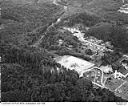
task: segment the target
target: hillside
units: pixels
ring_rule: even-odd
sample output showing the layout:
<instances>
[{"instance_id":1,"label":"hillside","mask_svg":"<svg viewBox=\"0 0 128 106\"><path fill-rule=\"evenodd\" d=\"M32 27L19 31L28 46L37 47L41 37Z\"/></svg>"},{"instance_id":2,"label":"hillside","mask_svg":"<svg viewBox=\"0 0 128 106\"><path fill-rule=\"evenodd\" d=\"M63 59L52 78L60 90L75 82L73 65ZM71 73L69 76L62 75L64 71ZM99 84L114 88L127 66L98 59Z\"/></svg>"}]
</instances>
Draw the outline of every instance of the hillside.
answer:
<instances>
[{"instance_id":1,"label":"hillside","mask_svg":"<svg viewBox=\"0 0 128 106\"><path fill-rule=\"evenodd\" d=\"M19 4L21 5L13 4L13 3L9 1L1 4L2 10L2 11L1 23L4 27L0 32L2 38L1 40L5 42L17 44L15 45L21 45L31 43L35 40L39 38L41 33L43 33L43 32L48 25L57 18L58 14L59 16L61 12L61 8L56 6L52 4L48 4L44 3L45 4L31 5L28 4L26 5ZM30 33L33 34L38 33L38 36L30 36L29 32Z\"/></svg>"},{"instance_id":2,"label":"hillside","mask_svg":"<svg viewBox=\"0 0 128 106\"><path fill-rule=\"evenodd\" d=\"M121 13L117 11L122 4L121 0L62 0L58 0L54 2L53 0L3 0L0 5L2 10L1 9L0 26L0 56L2 60L0 64L1 66L1 101L4 102L123 102L128 100L128 99L117 96L113 92L108 89L97 86L91 82L92 81L85 77L79 75L83 70L88 68L88 65L84 64L94 64L89 66L89 68L93 66L112 66L111 70L118 68L115 64L119 58L128 53L128 34L127 27L128 21L127 14ZM54 59L67 55L71 56L68 61L74 63L74 60L82 63L77 67L79 74L74 68L70 69L69 63L65 59L65 64L59 63ZM123 87L122 89L126 89L128 88ZM114 79L115 82L119 80ZM112 73L109 74L114 74L114 70ZM127 97L127 90L126 91L126 97ZM127 0L124 2L127 3ZM81 73L84 75L85 73Z\"/></svg>"}]
</instances>

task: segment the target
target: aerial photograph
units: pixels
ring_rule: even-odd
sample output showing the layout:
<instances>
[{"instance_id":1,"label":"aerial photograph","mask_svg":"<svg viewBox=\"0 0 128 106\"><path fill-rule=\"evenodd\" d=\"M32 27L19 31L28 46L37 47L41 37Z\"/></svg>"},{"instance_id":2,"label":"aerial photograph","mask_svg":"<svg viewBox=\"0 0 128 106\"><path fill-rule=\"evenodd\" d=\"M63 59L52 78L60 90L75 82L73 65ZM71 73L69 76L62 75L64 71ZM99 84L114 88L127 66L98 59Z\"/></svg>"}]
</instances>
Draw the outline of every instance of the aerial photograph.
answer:
<instances>
[{"instance_id":1,"label":"aerial photograph","mask_svg":"<svg viewBox=\"0 0 128 106\"><path fill-rule=\"evenodd\" d=\"M0 101L3 102L128 102L128 0L0 0Z\"/></svg>"}]
</instances>

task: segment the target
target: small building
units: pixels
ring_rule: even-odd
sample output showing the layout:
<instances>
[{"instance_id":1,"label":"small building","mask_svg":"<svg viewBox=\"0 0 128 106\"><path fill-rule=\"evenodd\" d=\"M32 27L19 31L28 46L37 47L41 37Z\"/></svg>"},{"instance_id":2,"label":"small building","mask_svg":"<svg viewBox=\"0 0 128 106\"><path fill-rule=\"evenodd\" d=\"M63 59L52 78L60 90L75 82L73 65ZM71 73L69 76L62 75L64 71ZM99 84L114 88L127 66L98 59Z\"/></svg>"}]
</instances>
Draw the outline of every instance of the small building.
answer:
<instances>
[{"instance_id":1,"label":"small building","mask_svg":"<svg viewBox=\"0 0 128 106\"><path fill-rule=\"evenodd\" d=\"M126 77L127 75L128 77L128 56L126 55L124 55L119 61L119 65L121 65L121 66L118 71L118 72L122 74L122 76Z\"/></svg>"},{"instance_id":2,"label":"small building","mask_svg":"<svg viewBox=\"0 0 128 106\"><path fill-rule=\"evenodd\" d=\"M124 60L121 62L123 67L127 70L128 70L128 60Z\"/></svg>"},{"instance_id":3,"label":"small building","mask_svg":"<svg viewBox=\"0 0 128 106\"><path fill-rule=\"evenodd\" d=\"M116 69L115 73L114 74L116 78L122 77L125 78L128 76L128 55L123 55L123 57L122 57L116 62L115 63L117 68Z\"/></svg>"},{"instance_id":4,"label":"small building","mask_svg":"<svg viewBox=\"0 0 128 106\"><path fill-rule=\"evenodd\" d=\"M115 71L114 75L113 73L114 77L114 78L119 79L126 76L124 76L124 75L116 70Z\"/></svg>"},{"instance_id":5,"label":"small building","mask_svg":"<svg viewBox=\"0 0 128 106\"><path fill-rule=\"evenodd\" d=\"M59 38L58 43L60 47L63 43L63 40L61 39L60 40Z\"/></svg>"},{"instance_id":6,"label":"small building","mask_svg":"<svg viewBox=\"0 0 128 106\"><path fill-rule=\"evenodd\" d=\"M110 65L106 65L108 66L101 66L100 69L105 73L112 73L113 71L112 66Z\"/></svg>"},{"instance_id":7,"label":"small building","mask_svg":"<svg viewBox=\"0 0 128 106\"><path fill-rule=\"evenodd\" d=\"M120 67L122 68L118 68L120 69L116 71L122 75L122 77L124 77L128 76L128 70L126 69L124 68L126 67Z\"/></svg>"}]
</instances>

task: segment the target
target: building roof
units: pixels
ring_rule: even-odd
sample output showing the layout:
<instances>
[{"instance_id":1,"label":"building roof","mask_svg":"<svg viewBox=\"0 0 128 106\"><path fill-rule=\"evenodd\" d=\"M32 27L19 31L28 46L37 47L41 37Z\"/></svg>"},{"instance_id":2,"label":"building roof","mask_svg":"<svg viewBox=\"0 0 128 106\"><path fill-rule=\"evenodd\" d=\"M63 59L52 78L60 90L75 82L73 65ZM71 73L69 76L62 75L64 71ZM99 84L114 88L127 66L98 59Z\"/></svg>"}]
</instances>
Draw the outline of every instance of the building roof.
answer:
<instances>
[{"instance_id":1,"label":"building roof","mask_svg":"<svg viewBox=\"0 0 128 106\"><path fill-rule=\"evenodd\" d=\"M104 73L108 73L113 72L113 70L111 66L109 65L105 66L101 66L100 68Z\"/></svg>"},{"instance_id":2,"label":"building roof","mask_svg":"<svg viewBox=\"0 0 128 106\"><path fill-rule=\"evenodd\" d=\"M87 61L73 56L66 55L64 56L59 57L61 58L54 59L63 66L69 69L73 70L73 69L79 73L79 75L82 75L83 73L84 72L88 69L94 66L95 64L92 63Z\"/></svg>"},{"instance_id":3,"label":"building roof","mask_svg":"<svg viewBox=\"0 0 128 106\"><path fill-rule=\"evenodd\" d=\"M123 60L128 60L128 55L124 55L124 56L120 58L117 62L121 63Z\"/></svg>"},{"instance_id":4,"label":"building roof","mask_svg":"<svg viewBox=\"0 0 128 106\"><path fill-rule=\"evenodd\" d=\"M124 67L124 63L127 63L128 61L128 56L126 55L123 56L123 57L119 59L116 63L118 63L116 64L120 66L120 67L117 71L124 75L125 77L128 73L128 69L127 71L126 67Z\"/></svg>"},{"instance_id":5,"label":"building roof","mask_svg":"<svg viewBox=\"0 0 128 106\"><path fill-rule=\"evenodd\" d=\"M126 74L127 76L128 70L125 69L125 67L120 67L119 70L116 70L125 76Z\"/></svg>"}]
</instances>

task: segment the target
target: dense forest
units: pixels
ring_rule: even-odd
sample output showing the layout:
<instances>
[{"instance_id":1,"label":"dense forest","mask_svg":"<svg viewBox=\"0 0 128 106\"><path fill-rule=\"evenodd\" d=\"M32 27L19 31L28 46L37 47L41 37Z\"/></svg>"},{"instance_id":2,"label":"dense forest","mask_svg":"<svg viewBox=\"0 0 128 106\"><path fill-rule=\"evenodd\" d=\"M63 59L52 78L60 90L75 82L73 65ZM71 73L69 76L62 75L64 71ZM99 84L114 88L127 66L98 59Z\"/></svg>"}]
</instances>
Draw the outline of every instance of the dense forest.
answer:
<instances>
[{"instance_id":1,"label":"dense forest","mask_svg":"<svg viewBox=\"0 0 128 106\"><path fill-rule=\"evenodd\" d=\"M117 24L116 25L110 22L110 24L105 26L103 23L109 22L109 21L96 16L92 16L85 13L75 14L69 17L62 19L62 23L53 27L48 28L52 22L53 24L63 11L61 7L58 7L52 4L50 4L28 5L20 6L22 5L15 5L9 2L1 4L2 10L2 16L0 20L0 24L4 26L4 28L0 30L0 56L2 57L1 66L1 101L4 102L67 102L107 102L121 102L126 101L121 98L116 96L111 92L107 89L95 88L91 81L85 78L81 78L75 70L70 70L65 68L59 64L54 61L53 57L56 55L71 55L85 59L89 61L90 58L76 51L81 44L76 37L72 36L69 32L62 33L58 32L57 28L63 26L72 26L81 23L87 26L92 28L84 34L86 36L94 36L105 41L111 41L115 48L117 58L114 54L107 53L103 58L105 64L110 64L117 59L120 54L116 52L120 50L126 54L128 51L128 40L127 31ZM30 46L35 43L41 36L44 36L41 43L38 48ZM60 46L57 45L57 40L63 39L64 44ZM68 45L73 45L72 50L68 50ZM106 31L106 26L107 28L110 31ZM66 24L64 21L68 20Z\"/></svg>"},{"instance_id":2,"label":"dense forest","mask_svg":"<svg viewBox=\"0 0 128 106\"><path fill-rule=\"evenodd\" d=\"M24 101L28 102L32 101L36 102L57 101L55 102L60 101L60 102L65 101L70 101L68 102L75 101L79 101L88 102L97 101L95 102L104 101L114 102L117 101L125 101L120 98L115 96L114 93L113 93L106 89L97 88L97 89L94 88L92 82L84 78L79 78L79 77L78 73L74 70L68 70L63 67L59 64L58 64L51 59L48 54L45 50L40 50L33 48L27 48L27 50L10 46L5 46L3 45L0 49L4 55L3 62L2 66L1 64L2 70L2 78L1 76L2 82L1 86L2 92L2 98L1 98L3 102L11 101L12 102L20 102Z\"/></svg>"}]
</instances>

